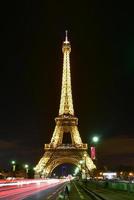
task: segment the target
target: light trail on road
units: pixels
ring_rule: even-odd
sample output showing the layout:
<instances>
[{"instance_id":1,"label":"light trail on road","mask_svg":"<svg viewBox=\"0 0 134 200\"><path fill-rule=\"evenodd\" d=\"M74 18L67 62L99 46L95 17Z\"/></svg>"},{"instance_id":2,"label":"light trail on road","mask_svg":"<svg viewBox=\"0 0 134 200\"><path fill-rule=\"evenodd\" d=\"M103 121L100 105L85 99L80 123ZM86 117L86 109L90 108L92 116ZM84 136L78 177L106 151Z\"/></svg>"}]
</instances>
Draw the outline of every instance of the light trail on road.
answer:
<instances>
[{"instance_id":1,"label":"light trail on road","mask_svg":"<svg viewBox=\"0 0 134 200\"><path fill-rule=\"evenodd\" d=\"M47 190L59 185L59 186L64 184L64 183L68 181L69 180L63 179L65 180L55 179L44 179L46 180L40 179L42 180L27 180L9 183L4 183L7 185L1 186L0 187L0 199L5 200L21 200L27 197L40 192L43 191Z\"/></svg>"}]
</instances>

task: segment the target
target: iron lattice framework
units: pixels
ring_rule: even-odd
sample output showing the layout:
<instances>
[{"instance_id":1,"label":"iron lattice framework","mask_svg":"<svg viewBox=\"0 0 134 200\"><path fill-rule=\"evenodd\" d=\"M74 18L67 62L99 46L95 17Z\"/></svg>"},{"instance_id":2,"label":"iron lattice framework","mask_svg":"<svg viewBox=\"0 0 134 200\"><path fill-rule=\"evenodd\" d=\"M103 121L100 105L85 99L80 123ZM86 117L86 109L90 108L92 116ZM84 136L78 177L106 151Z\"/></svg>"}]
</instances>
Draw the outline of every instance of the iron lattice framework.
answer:
<instances>
[{"instance_id":1,"label":"iron lattice framework","mask_svg":"<svg viewBox=\"0 0 134 200\"><path fill-rule=\"evenodd\" d=\"M82 143L82 142L78 129L78 118L74 116L74 112L72 96L71 82L70 63L70 58L71 46L67 36L67 30L66 32L66 36L62 46L63 58L63 65L62 82L61 95L59 113L58 117L55 118L56 125L54 130L53 135L49 144L45 144L45 153L38 163L35 168L36 176L50 176L54 168L63 163L71 163L77 165L79 165L79 161L83 159L85 160L85 164L86 170L91 171L95 168L96 168L93 162L89 156L87 152L88 147L87 144ZM71 144L63 144L63 136L67 133L71 134Z\"/></svg>"}]
</instances>

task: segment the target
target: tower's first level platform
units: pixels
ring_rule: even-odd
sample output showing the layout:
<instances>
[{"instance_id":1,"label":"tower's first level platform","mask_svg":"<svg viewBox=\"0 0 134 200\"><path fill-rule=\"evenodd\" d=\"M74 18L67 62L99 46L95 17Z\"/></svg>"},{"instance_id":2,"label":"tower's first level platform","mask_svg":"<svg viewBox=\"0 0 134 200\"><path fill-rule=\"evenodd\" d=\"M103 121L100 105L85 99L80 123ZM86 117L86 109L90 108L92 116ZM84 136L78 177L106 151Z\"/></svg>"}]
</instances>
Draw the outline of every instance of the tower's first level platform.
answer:
<instances>
[{"instance_id":1,"label":"tower's first level platform","mask_svg":"<svg viewBox=\"0 0 134 200\"><path fill-rule=\"evenodd\" d=\"M80 149L87 150L88 149L88 145L86 143L78 144L62 144L58 146L54 145L56 144L49 143L51 144L45 144L44 148L45 150L49 150L53 149L51 150L56 149L65 149L63 150L68 149Z\"/></svg>"}]
</instances>

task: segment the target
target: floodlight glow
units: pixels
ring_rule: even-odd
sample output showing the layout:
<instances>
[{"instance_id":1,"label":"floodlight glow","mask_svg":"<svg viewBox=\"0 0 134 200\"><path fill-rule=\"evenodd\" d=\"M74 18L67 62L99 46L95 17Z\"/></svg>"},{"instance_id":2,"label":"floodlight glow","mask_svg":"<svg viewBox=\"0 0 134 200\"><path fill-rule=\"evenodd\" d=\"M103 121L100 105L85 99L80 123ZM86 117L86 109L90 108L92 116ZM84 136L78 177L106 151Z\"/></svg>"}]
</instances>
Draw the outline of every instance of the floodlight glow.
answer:
<instances>
[{"instance_id":1,"label":"floodlight glow","mask_svg":"<svg viewBox=\"0 0 134 200\"><path fill-rule=\"evenodd\" d=\"M92 138L93 142L97 143L99 140L100 139L96 136L95 136Z\"/></svg>"}]
</instances>

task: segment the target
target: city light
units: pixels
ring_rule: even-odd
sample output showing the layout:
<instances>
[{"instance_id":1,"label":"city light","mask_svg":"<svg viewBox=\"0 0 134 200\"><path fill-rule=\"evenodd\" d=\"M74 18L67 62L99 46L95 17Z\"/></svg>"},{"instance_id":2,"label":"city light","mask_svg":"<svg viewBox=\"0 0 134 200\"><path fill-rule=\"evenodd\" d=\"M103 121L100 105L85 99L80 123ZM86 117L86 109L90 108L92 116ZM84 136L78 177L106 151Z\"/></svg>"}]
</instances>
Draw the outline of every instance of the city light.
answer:
<instances>
[{"instance_id":1,"label":"city light","mask_svg":"<svg viewBox=\"0 0 134 200\"><path fill-rule=\"evenodd\" d=\"M26 164L25 165L24 167L27 168L30 166Z\"/></svg>"},{"instance_id":2,"label":"city light","mask_svg":"<svg viewBox=\"0 0 134 200\"><path fill-rule=\"evenodd\" d=\"M14 174L15 173L16 167L15 163L16 165L16 163L13 159L11 162L12 166L12 170Z\"/></svg>"},{"instance_id":3,"label":"city light","mask_svg":"<svg viewBox=\"0 0 134 200\"><path fill-rule=\"evenodd\" d=\"M11 164L15 164L16 163L13 159L13 161L11 161Z\"/></svg>"},{"instance_id":4,"label":"city light","mask_svg":"<svg viewBox=\"0 0 134 200\"><path fill-rule=\"evenodd\" d=\"M99 137L98 136L94 136L92 139L93 142L96 143L99 141Z\"/></svg>"},{"instance_id":5,"label":"city light","mask_svg":"<svg viewBox=\"0 0 134 200\"><path fill-rule=\"evenodd\" d=\"M83 162L83 160L80 160L79 163L82 164Z\"/></svg>"}]
</instances>

